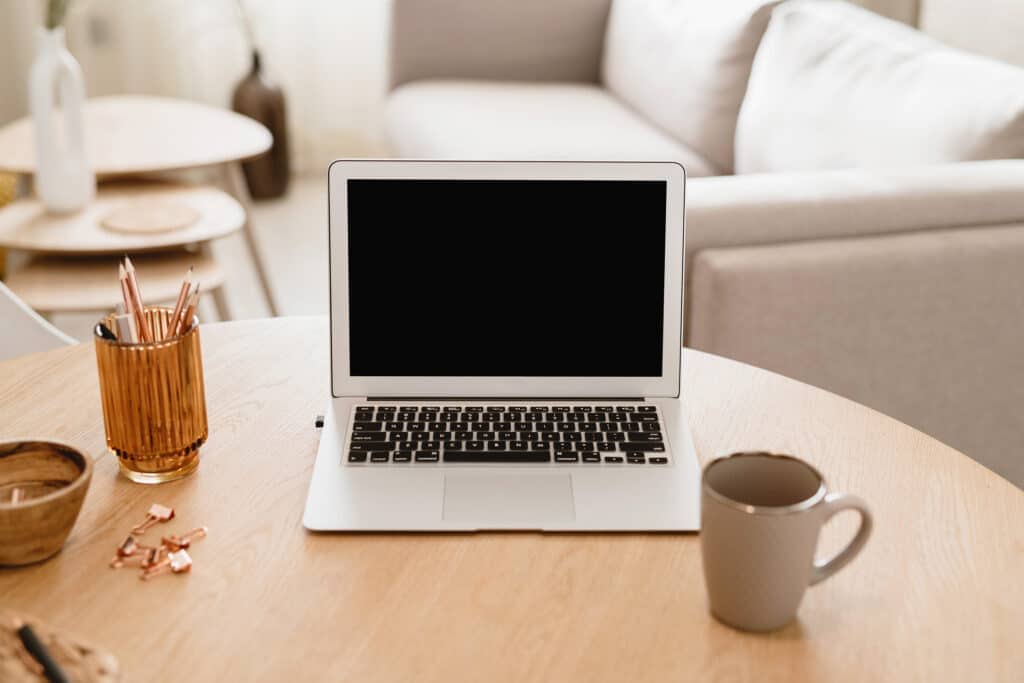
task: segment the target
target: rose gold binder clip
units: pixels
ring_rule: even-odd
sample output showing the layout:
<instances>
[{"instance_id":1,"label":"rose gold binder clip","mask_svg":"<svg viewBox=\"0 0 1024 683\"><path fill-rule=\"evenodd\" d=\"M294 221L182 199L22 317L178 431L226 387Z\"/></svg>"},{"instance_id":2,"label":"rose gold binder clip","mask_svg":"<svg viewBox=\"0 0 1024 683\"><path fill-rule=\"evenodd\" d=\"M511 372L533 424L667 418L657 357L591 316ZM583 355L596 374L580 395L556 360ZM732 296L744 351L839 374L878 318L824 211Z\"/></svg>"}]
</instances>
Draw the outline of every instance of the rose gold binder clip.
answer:
<instances>
[{"instance_id":1,"label":"rose gold binder clip","mask_svg":"<svg viewBox=\"0 0 1024 683\"><path fill-rule=\"evenodd\" d=\"M153 504L149 509L145 520L132 528L132 533L141 534L157 523L161 523L166 522L174 518L175 514L173 508L157 504Z\"/></svg>"},{"instance_id":2,"label":"rose gold binder clip","mask_svg":"<svg viewBox=\"0 0 1024 683\"><path fill-rule=\"evenodd\" d=\"M129 535L116 550L116 554L110 562L110 568L119 568L124 566L127 562L145 561L146 554L151 551L155 551L160 549L139 543L133 535Z\"/></svg>"},{"instance_id":3,"label":"rose gold binder clip","mask_svg":"<svg viewBox=\"0 0 1024 683\"><path fill-rule=\"evenodd\" d=\"M190 572L192 565L192 559L184 548L170 553L156 564L143 570L140 574L140 579L144 580L148 580L153 577L169 571L177 574Z\"/></svg>"},{"instance_id":4,"label":"rose gold binder clip","mask_svg":"<svg viewBox=\"0 0 1024 683\"><path fill-rule=\"evenodd\" d=\"M208 532L208 528L204 526L192 530L180 536L174 534L163 537L161 541L162 545L170 551L175 551L189 548L193 540L197 540L205 537Z\"/></svg>"}]
</instances>

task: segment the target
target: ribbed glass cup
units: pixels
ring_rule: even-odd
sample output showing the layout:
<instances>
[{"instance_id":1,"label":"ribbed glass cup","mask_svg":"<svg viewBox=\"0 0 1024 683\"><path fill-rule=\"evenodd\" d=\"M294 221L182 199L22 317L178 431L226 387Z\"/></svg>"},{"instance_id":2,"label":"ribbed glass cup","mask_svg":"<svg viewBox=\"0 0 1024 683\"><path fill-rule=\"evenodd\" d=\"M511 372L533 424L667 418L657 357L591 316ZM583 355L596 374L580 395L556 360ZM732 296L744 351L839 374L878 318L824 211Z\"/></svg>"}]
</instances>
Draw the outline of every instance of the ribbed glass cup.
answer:
<instances>
[{"instance_id":1,"label":"ribbed glass cup","mask_svg":"<svg viewBox=\"0 0 1024 683\"><path fill-rule=\"evenodd\" d=\"M127 478L140 483L159 483L177 479L192 473L198 466L199 448L208 438L208 430L202 362L198 325L194 323L189 331L170 340L145 343L125 344L94 336L107 446L118 457L120 470ZM161 338L165 333L173 310L160 307L147 307L145 313L156 337ZM112 314L101 321L111 330L116 329Z\"/></svg>"}]
</instances>

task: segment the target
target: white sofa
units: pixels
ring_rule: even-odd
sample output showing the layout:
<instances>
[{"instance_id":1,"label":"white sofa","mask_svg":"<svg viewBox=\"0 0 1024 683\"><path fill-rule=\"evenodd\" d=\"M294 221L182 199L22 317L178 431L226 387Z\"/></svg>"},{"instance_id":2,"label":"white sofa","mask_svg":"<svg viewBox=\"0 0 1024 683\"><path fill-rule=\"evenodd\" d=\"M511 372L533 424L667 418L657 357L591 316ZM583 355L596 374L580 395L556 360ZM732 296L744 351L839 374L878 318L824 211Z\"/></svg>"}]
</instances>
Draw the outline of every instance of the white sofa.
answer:
<instances>
[{"instance_id":1,"label":"white sofa","mask_svg":"<svg viewBox=\"0 0 1024 683\"><path fill-rule=\"evenodd\" d=\"M1024 180L1024 116L1024 69L958 52L904 26L836 0L732 0L729 4L710 0L395 0L387 131L394 155L413 158L671 159L681 161L688 170L686 344L816 384L888 413L952 445L1024 486ZM962 0L863 0L875 9L912 24L919 15L950 32L948 15L976 5Z\"/></svg>"}]
</instances>

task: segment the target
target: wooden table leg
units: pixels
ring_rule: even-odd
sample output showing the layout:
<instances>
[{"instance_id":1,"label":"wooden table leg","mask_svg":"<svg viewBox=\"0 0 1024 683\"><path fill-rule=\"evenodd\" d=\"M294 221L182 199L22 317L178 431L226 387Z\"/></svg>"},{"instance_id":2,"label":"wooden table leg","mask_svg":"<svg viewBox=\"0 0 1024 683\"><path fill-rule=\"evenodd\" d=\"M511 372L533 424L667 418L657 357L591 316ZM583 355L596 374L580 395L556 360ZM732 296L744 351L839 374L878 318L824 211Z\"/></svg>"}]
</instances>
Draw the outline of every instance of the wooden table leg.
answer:
<instances>
[{"instance_id":1,"label":"wooden table leg","mask_svg":"<svg viewBox=\"0 0 1024 683\"><path fill-rule=\"evenodd\" d=\"M224 322L232 319L229 305L226 298L225 289L225 285L222 283L215 288L209 291L213 299L217 313L219 321ZM199 252L215 260L212 247L212 242L209 241L199 244Z\"/></svg>"},{"instance_id":2,"label":"wooden table leg","mask_svg":"<svg viewBox=\"0 0 1024 683\"><path fill-rule=\"evenodd\" d=\"M224 189L243 205L245 212L245 221L242 231L251 257L251 261L256 271L259 281L272 316L278 316L279 314L270 285L265 265L258 249L252 227L252 203L239 162L220 165ZM222 305L218 302L218 310ZM223 292L217 296L223 296Z\"/></svg>"}]
</instances>

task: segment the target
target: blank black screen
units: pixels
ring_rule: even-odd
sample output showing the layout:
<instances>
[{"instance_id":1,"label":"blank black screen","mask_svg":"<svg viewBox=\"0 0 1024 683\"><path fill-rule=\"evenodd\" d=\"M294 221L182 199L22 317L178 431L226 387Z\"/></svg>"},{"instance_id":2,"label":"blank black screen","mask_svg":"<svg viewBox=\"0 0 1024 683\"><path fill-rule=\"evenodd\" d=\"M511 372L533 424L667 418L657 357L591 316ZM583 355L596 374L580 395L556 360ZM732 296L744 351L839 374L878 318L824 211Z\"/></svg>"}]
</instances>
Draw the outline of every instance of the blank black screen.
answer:
<instances>
[{"instance_id":1,"label":"blank black screen","mask_svg":"<svg viewBox=\"0 0 1024 683\"><path fill-rule=\"evenodd\" d=\"M352 180L347 180L350 347L350 373L354 376L656 377L662 374L666 188L664 181L544 180Z\"/></svg>"}]
</instances>

